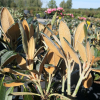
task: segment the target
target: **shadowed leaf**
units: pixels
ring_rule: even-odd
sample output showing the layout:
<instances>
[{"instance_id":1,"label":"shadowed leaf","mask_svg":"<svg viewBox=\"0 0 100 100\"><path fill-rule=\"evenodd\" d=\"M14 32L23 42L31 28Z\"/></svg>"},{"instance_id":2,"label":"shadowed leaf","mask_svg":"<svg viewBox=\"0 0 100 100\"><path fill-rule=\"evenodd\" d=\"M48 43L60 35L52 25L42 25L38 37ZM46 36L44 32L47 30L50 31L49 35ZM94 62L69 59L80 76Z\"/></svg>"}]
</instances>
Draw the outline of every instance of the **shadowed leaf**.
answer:
<instances>
[{"instance_id":1,"label":"shadowed leaf","mask_svg":"<svg viewBox=\"0 0 100 100\"><path fill-rule=\"evenodd\" d=\"M51 50L48 52L48 55L47 55L47 60L46 60L46 63L51 64L51 65L54 65L54 66L50 66L47 69L45 66L44 68L48 73L52 74L55 69L55 67L56 67L60 59L60 57L56 55L54 52L51 51ZM55 67L54 67L55 66Z\"/></svg>"},{"instance_id":2,"label":"shadowed leaf","mask_svg":"<svg viewBox=\"0 0 100 100\"><path fill-rule=\"evenodd\" d=\"M6 36L11 40L13 41L11 42L17 42L15 41L19 38L20 34L20 31L18 23L14 23L16 24L10 26L6 33Z\"/></svg>"},{"instance_id":3,"label":"shadowed leaf","mask_svg":"<svg viewBox=\"0 0 100 100\"><path fill-rule=\"evenodd\" d=\"M22 24L25 31L27 37L27 41L29 41L29 29L30 31L29 26L26 20L23 20Z\"/></svg>"},{"instance_id":4,"label":"shadowed leaf","mask_svg":"<svg viewBox=\"0 0 100 100\"><path fill-rule=\"evenodd\" d=\"M26 60L21 56L19 54L17 57L17 62L18 64L23 70L27 70L26 64Z\"/></svg>"},{"instance_id":5,"label":"shadowed leaf","mask_svg":"<svg viewBox=\"0 0 100 100\"><path fill-rule=\"evenodd\" d=\"M85 88L88 88L92 86L93 80L91 73L90 73L87 78L82 81L82 83Z\"/></svg>"},{"instance_id":6,"label":"shadowed leaf","mask_svg":"<svg viewBox=\"0 0 100 100\"><path fill-rule=\"evenodd\" d=\"M44 65L47 59L48 50L46 54L45 54L43 59L40 65L39 74L41 74L43 70Z\"/></svg>"},{"instance_id":7,"label":"shadowed leaf","mask_svg":"<svg viewBox=\"0 0 100 100\"><path fill-rule=\"evenodd\" d=\"M43 51L44 46L43 46L39 48L34 55L34 59L41 51L42 49Z\"/></svg>"},{"instance_id":8,"label":"shadowed leaf","mask_svg":"<svg viewBox=\"0 0 100 100\"><path fill-rule=\"evenodd\" d=\"M4 32L6 33L8 28L13 24L14 24L14 20L11 15L7 8L4 7L1 12L1 24Z\"/></svg>"},{"instance_id":9,"label":"shadowed leaf","mask_svg":"<svg viewBox=\"0 0 100 100\"><path fill-rule=\"evenodd\" d=\"M29 39L30 41L30 39L34 34L34 28L32 24L31 23L30 30Z\"/></svg>"}]
</instances>

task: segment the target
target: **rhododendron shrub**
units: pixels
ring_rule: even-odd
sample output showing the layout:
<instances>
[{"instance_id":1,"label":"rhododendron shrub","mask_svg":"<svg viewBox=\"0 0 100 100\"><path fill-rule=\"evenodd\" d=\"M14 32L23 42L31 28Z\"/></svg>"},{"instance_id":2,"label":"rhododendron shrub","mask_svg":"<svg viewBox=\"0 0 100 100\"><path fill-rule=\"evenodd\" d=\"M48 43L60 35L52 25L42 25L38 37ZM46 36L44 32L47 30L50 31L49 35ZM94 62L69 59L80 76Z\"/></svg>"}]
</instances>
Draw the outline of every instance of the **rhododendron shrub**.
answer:
<instances>
[{"instance_id":1,"label":"rhododendron shrub","mask_svg":"<svg viewBox=\"0 0 100 100\"><path fill-rule=\"evenodd\" d=\"M63 11L64 13L64 9L61 7L57 7L59 8L52 8L54 9L49 8L44 12L47 14L53 16L56 11L58 16L62 16L63 17L64 16Z\"/></svg>"}]
</instances>

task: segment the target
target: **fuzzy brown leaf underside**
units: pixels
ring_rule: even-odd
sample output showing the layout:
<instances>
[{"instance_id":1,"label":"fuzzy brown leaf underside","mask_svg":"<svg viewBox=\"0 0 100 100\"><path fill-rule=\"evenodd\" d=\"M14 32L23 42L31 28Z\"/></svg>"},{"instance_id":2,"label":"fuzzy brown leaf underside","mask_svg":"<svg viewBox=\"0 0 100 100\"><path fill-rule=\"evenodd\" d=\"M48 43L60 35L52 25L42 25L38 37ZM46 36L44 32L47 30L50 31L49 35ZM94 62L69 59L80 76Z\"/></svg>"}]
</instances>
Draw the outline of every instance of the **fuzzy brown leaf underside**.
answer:
<instances>
[{"instance_id":1,"label":"fuzzy brown leaf underside","mask_svg":"<svg viewBox=\"0 0 100 100\"><path fill-rule=\"evenodd\" d=\"M4 32L6 33L8 28L13 24L14 24L14 20L11 15L7 8L4 7L1 12L1 24Z\"/></svg>"}]
</instances>

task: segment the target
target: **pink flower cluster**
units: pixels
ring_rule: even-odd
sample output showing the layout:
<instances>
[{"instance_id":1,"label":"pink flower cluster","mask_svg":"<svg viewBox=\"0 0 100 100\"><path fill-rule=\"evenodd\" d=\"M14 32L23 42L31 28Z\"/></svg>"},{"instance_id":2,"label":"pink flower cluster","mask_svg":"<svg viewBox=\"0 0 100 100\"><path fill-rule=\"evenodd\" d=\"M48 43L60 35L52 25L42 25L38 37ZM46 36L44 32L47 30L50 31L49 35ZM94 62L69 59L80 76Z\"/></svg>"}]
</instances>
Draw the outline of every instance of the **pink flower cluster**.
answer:
<instances>
[{"instance_id":1,"label":"pink flower cluster","mask_svg":"<svg viewBox=\"0 0 100 100\"><path fill-rule=\"evenodd\" d=\"M84 17L78 17L78 19L82 20L86 20L86 18Z\"/></svg>"},{"instance_id":2,"label":"pink flower cluster","mask_svg":"<svg viewBox=\"0 0 100 100\"><path fill-rule=\"evenodd\" d=\"M56 11L64 11L63 8L59 7L56 9L57 8L50 9L52 8L48 8L45 12L45 13L49 14Z\"/></svg>"},{"instance_id":3,"label":"pink flower cluster","mask_svg":"<svg viewBox=\"0 0 100 100\"><path fill-rule=\"evenodd\" d=\"M67 15L72 17L73 19L74 15L72 14L67 14Z\"/></svg>"}]
</instances>

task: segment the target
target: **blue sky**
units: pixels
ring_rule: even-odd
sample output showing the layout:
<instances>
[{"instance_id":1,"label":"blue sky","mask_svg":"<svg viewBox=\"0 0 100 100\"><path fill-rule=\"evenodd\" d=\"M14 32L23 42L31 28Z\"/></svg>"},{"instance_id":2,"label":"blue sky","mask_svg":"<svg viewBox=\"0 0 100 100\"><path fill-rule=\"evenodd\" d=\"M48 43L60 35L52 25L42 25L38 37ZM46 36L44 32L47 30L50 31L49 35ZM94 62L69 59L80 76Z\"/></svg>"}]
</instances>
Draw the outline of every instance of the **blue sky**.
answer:
<instances>
[{"instance_id":1,"label":"blue sky","mask_svg":"<svg viewBox=\"0 0 100 100\"><path fill-rule=\"evenodd\" d=\"M96 8L100 7L100 0L72 0L72 8L76 8L74 9L81 8ZM43 7L48 7L46 6L47 4L47 3L51 0L41 0L43 4L42 8ZM60 1L64 1L62 0L55 0L58 7L60 6L58 5L62 2ZM68 0L65 0L66 1Z\"/></svg>"}]
</instances>

